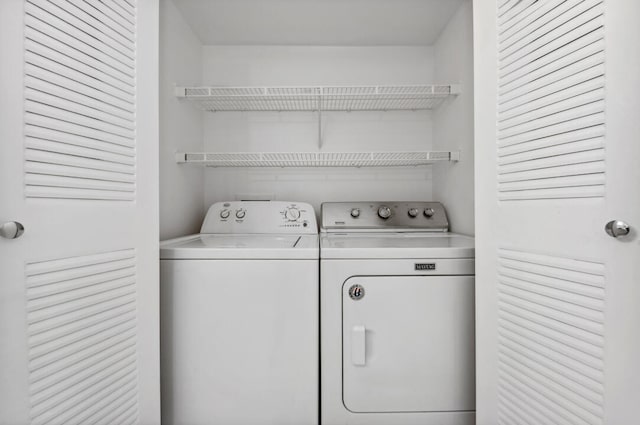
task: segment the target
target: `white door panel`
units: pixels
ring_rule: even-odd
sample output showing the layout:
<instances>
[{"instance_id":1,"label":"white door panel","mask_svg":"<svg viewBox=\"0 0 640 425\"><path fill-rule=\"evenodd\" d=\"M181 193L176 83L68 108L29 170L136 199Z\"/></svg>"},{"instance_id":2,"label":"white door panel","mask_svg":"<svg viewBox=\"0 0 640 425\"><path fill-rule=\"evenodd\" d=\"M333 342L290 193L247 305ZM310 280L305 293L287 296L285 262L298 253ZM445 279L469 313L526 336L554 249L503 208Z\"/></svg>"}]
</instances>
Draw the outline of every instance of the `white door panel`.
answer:
<instances>
[{"instance_id":1,"label":"white door panel","mask_svg":"<svg viewBox=\"0 0 640 425\"><path fill-rule=\"evenodd\" d=\"M9 0L0 2L0 47L3 53L0 106L0 223L15 220L24 224L25 233L20 239L0 239L0 399L0 423L159 423L159 409L157 139L157 1L100 2Z\"/></svg>"},{"instance_id":2,"label":"white door panel","mask_svg":"<svg viewBox=\"0 0 640 425\"><path fill-rule=\"evenodd\" d=\"M345 407L353 412L417 412L440 411L473 411L475 406L473 356L468 355L474 351L473 276L435 276L431 277L395 276L347 278L342 289L343 323L343 394ZM356 300L350 298L349 291L352 285L362 285L365 295Z\"/></svg>"},{"instance_id":3,"label":"white door panel","mask_svg":"<svg viewBox=\"0 0 640 425\"><path fill-rule=\"evenodd\" d=\"M639 381L640 338L633 324L640 320L637 281L640 253L636 230L640 223L640 199L636 194L640 173L633 163L640 155L638 116L640 112L640 32L635 21L640 14L640 3L593 0L553 2L475 0L474 15L476 63L476 122L477 364L477 416L479 424L547 423L572 424L632 424L640 391L630 383ZM605 222L616 219L624 220L632 226L631 235L615 239L604 233Z\"/></svg>"}]
</instances>

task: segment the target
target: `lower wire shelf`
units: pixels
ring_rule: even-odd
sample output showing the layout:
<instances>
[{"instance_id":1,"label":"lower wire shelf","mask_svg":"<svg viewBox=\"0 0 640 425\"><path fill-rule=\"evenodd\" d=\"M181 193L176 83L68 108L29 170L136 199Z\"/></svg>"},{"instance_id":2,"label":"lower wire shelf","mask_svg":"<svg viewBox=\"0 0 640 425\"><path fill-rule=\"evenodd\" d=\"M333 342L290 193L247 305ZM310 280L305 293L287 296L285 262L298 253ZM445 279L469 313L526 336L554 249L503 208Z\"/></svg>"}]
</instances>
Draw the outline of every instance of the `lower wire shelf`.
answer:
<instances>
[{"instance_id":1,"label":"lower wire shelf","mask_svg":"<svg viewBox=\"0 0 640 425\"><path fill-rule=\"evenodd\" d=\"M209 167L348 167L389 167L429 165L438 162L445 162L458 161L460 157L460 151L427 151L417 152L279 152L255 152L251 153L245 152L214 153L208 152L181 152L176 154L176 162L181 163L196 164Z\"/></svg>"}]
</instances>

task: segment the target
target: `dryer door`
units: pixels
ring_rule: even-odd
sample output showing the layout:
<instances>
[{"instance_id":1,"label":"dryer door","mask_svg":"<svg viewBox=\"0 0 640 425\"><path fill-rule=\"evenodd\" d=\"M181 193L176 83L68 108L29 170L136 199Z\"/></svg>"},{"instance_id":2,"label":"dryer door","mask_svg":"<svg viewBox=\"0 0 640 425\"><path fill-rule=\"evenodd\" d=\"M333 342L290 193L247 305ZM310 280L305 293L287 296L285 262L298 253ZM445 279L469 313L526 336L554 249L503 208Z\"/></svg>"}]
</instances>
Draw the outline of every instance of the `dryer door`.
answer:
<instances>
[{"instance_id":1,"label":"dryer door","mask_svg":"<svg viewBox=\"0 0 640 425\"><path fill-rule=\"evenodd\" d=\"M475 409L474 348L474 276L376 276L372 277L351 277L343 284L343 400L346 408L353 412L405 412L462 411Z\"/></svg>"}]
</instances>

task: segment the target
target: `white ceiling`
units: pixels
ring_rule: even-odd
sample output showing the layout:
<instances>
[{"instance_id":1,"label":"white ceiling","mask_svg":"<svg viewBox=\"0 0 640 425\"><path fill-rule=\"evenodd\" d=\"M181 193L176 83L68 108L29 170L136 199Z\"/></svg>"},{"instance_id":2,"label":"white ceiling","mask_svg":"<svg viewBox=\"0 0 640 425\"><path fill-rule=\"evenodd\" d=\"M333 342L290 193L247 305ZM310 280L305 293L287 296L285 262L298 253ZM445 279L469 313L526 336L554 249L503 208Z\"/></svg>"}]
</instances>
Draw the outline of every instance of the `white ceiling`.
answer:
<instances>
[{"instance_id":1,"label":"white ceiling","mask_svg":"<svg viewBox=\"0 0 640 425\"><path fill-rule=\"evenodd\" d=\"M432 45L446 24L464 0L173 0L188 23L204 44L219 45L354 45L358 46L385 45Z\"/></svg>"}]
</instances>

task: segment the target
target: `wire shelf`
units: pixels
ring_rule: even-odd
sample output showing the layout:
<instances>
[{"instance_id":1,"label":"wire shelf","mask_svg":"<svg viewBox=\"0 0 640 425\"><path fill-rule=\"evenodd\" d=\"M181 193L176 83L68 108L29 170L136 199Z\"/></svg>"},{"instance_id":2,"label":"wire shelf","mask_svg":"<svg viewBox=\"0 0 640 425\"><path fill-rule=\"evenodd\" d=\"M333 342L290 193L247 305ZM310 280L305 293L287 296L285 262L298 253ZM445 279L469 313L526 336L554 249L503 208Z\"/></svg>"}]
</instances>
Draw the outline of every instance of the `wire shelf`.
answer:
<instances>
[{"instance_id":1,"label":"wire shelf","mask_svg":"<svg viewBox=\"0 0 640 425\"><path fill-rule=\"evenodd\" d=\"M223 111L378 111L403 110L425 110L437 108L446 98L459 93L459 87L455 85L420 85L418 86L343 86L289 87L176 87L176 96L193 102L201 109L212 112Z\"/></svg>"},{"instance_id":2,"label":"wire shelf","mask_svg":"<svg viewBox=\"0 0 640 425\"><path fill-rule=\"evenodd\" d=\"M176 162L181 163L197 164L209 167L382 167L427 165L444 161L458 161L460 153L456 151L452 152L438 151L436 152L315 152L247 153L238 152L222 153L215 153L193 152L176 154Z\"/></svg>"}]
</instances>

